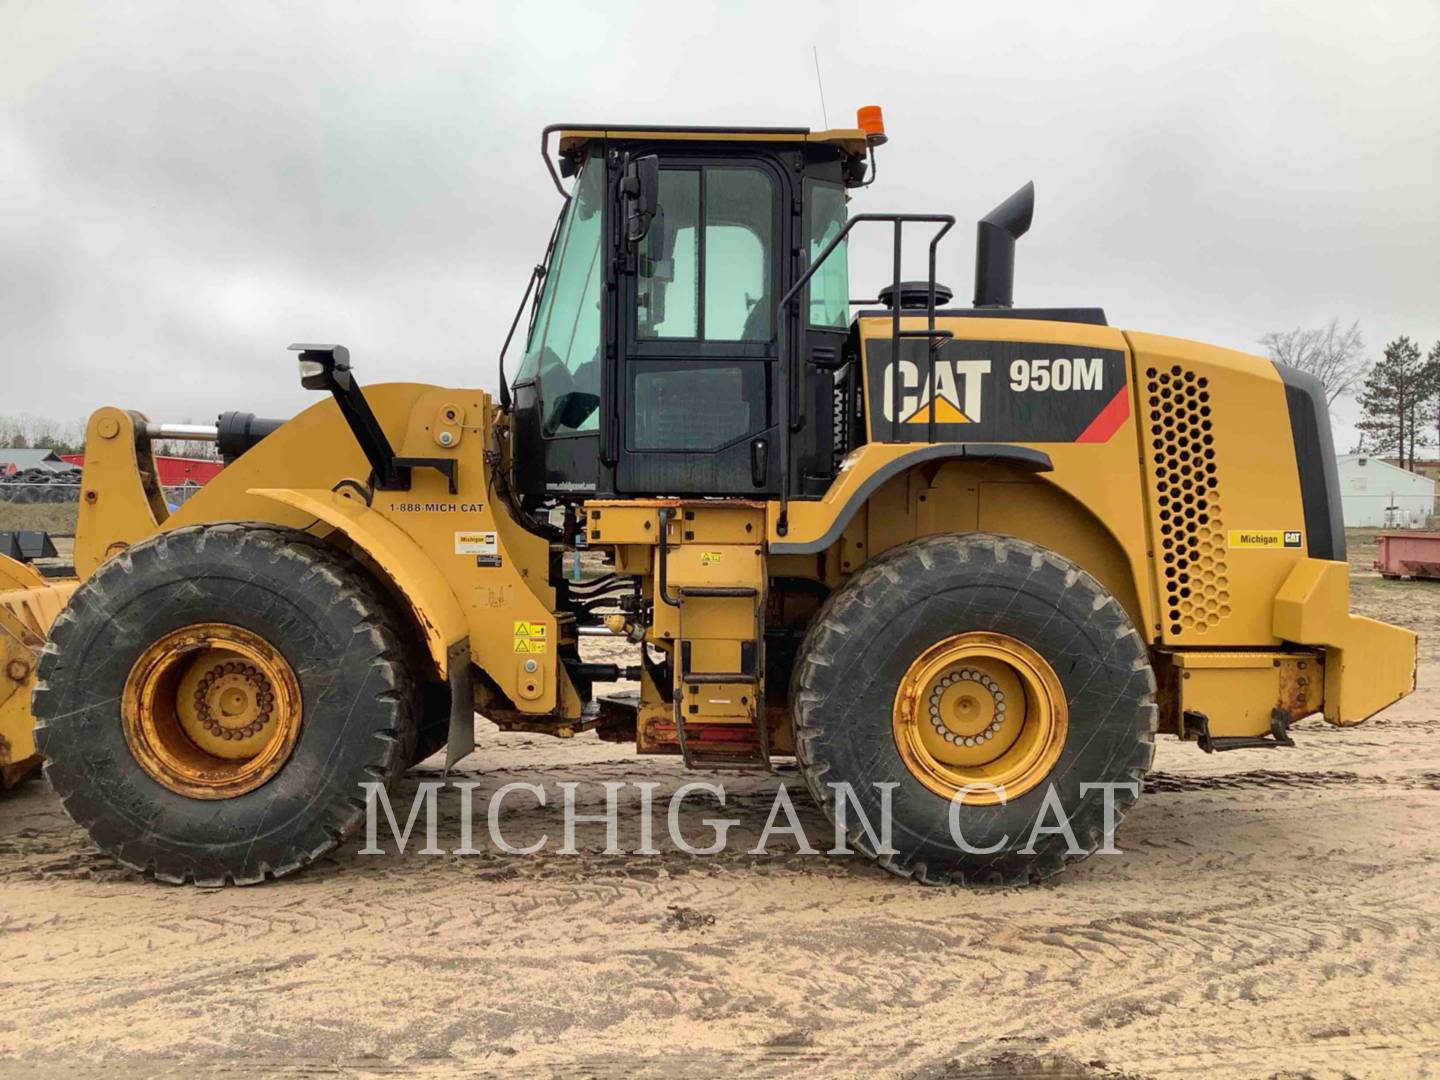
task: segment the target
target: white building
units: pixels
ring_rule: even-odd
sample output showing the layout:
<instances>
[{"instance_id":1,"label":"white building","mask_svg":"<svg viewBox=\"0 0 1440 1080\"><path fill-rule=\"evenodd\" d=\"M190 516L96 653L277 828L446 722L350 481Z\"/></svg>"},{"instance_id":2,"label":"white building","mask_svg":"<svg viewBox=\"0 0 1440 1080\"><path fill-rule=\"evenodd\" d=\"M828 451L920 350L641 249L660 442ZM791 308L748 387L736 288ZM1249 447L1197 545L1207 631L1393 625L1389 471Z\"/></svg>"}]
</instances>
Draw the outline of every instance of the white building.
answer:
<instances>
[{"instance_id":1,"label":"white building","mask_svg":"<svg viewBox=\"0 0 1440 1080\"><path fill-rule=\"evenodd\" d=\"M1338 455L1338 468L1344 523L1346 527L1424 528L1428 516L1435 513L1435 481L1390 464L1377 457L1360 454Z\"/></svg>"}]
</instances>

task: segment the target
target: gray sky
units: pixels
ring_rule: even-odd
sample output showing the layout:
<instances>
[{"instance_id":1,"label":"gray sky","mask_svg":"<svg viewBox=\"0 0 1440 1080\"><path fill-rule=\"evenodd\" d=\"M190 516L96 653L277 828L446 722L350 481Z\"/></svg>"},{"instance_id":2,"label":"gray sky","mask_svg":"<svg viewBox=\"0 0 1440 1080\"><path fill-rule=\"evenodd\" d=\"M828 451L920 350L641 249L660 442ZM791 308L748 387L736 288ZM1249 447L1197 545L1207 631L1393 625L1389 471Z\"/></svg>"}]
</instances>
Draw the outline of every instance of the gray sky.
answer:
<instances>
[{"instance_id":1,"label":"gray sky","mask_svg":"<svg viewBox=\"0 0 1440 1080\"><path fill-rule=\"evenodd\" d=\"M1019 304L1102 304L1113 323L1254 351L1264 330L1358 318L1372 354L1402 332L1429 346L1440 336L1440 2L1259 4L671 3L81 3L17 0L0 5L0 412L77 417L104 403L137 408L156 419L205 421L227 407L285 416L309 403L285 346L292 341L345 342L365 382L403 379L493 388L496 351L559 206L536 151L541 125L562 120L823 125L810 48L819 45L831 126L851 126L857 105L882 104L890 134L876 186L857 195L853 210L949 211L969 223L1028 178L1038 185L1036 223L1019 248L1015 292ZM974 230L965 224L942 251L941 279L969 298ZM889 275L879 241L854 248L851 289L869 292ZM1353 405L1341 408L1336 442L1348 447Z\"/></svg>"}]
</instances>

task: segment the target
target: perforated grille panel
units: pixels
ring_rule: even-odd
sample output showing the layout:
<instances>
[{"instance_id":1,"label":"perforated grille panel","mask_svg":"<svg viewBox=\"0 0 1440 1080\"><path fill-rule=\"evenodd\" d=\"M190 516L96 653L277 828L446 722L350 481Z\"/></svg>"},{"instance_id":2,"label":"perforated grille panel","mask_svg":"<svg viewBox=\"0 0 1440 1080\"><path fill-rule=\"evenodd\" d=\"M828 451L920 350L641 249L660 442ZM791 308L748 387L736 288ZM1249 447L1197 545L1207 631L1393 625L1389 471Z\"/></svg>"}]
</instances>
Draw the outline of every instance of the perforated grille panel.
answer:
<instances>
[{"instance_id":1,"label":"perforated grille panel","mask_svg":"<svg viewBox=\"0 0 1440 1080\"><path fill-rule=\"evenodd\" d=\"M836 380L833 392L832 419L833 430L832 449L832 469L838 469L839 464L849 449L850 437L850 397L848 385L844 380Z\"/></svg>"},{"instance_id":2,"label":"perforated grille panel","mask_svg":"<svg viewBox=\"0 0 1440 1080\"><path fill-rule=\"evenodd\" d=\"M1203 635L1231 613L1225 539L1213 432L1211 399L1207 380L1180 365L1146 369L1150 444L1149 448L1164 587L1164 617L1169 636Z\"/></svg>"}]
</instances>

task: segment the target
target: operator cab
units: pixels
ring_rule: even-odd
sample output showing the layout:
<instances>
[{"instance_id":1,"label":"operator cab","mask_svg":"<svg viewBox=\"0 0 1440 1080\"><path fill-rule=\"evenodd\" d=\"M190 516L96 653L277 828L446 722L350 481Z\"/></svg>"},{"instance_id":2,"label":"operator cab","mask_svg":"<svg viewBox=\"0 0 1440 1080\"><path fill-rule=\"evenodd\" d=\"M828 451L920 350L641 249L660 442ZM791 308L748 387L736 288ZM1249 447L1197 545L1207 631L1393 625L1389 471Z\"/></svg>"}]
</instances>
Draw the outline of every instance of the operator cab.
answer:
<instances>
[{"instance_id":1,"label":"operator cab","mask_svg":"<svg viewBox=\"0 0 1440 1080\"><path fill-rule=\"evenodd\" d=\"M558 131L559 170L545 152L547 167L566 200L554 232L513 390L516 485L526 505L590 497L673 496L775 497L784 487L798 497L823 495L850 444L859 380L853 374L847 268L842 242L782 315L776 304L846 225L846 189L868 183L870 150L884 134L862 130L668 128L555 125L546 129L541 150ZM790 402L780 402L779 369L782 333L796 373ZM776 422L783 405L792 419L790 439L782 439Z\"/></svg>"}]
</instances>

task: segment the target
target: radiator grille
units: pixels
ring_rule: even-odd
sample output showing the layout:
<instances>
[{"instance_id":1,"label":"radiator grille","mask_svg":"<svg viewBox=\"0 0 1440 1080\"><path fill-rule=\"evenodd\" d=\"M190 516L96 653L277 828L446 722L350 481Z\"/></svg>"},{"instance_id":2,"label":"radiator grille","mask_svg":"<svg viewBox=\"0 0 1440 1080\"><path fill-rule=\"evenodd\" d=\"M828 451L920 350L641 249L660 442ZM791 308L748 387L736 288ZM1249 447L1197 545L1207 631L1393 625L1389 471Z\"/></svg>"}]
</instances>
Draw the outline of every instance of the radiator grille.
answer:
<instances>
[{"instance_id":1,"label":"radiator grille","mask_svg":"<svg viewBox=\"0 0 1440 1080\"><path fill-rule=\"evenodd\" d=\"M1165 608L1169 635L1204 634L1231 613L1225 539L1207 379L1179 365L1146 370L1150 431L1150 452L1165 589Z\"/></svg>"},{"instance_id":2,"label":"radiator grille","mask_svg":"<svg viewBox=\"0 0 1440 1080\"><path fill-rule=\"evenodd\" d=\"M836 373L833 384L834 392L832 411L832 423L833 437L832 443L833 469L838 473L840 464L848 453L864 442L865 423L863 412L863 395L860 388L861 368L857 363L850 361Z\"/></svg>"}]
</instances>

